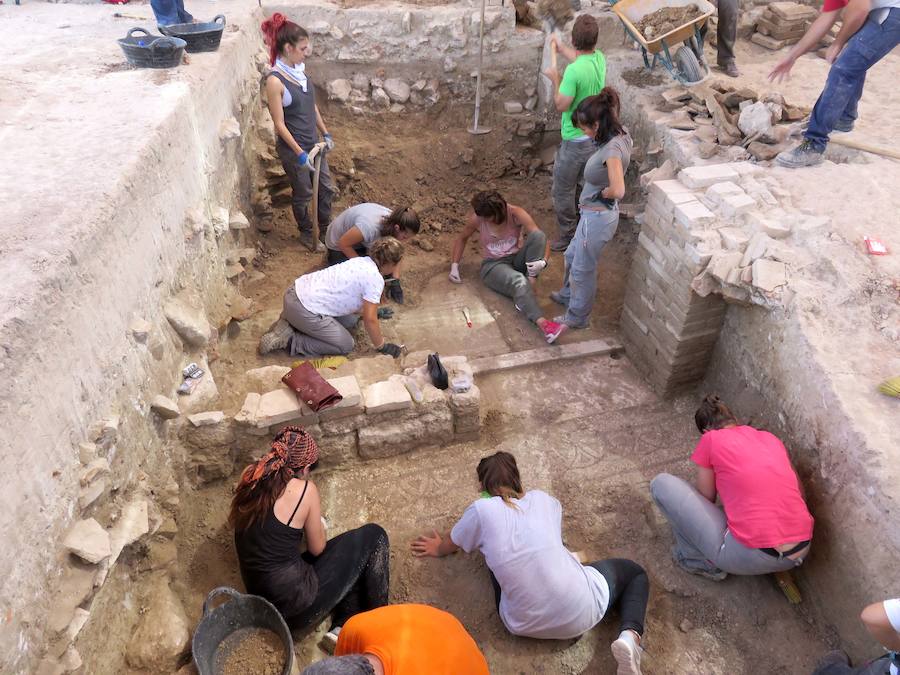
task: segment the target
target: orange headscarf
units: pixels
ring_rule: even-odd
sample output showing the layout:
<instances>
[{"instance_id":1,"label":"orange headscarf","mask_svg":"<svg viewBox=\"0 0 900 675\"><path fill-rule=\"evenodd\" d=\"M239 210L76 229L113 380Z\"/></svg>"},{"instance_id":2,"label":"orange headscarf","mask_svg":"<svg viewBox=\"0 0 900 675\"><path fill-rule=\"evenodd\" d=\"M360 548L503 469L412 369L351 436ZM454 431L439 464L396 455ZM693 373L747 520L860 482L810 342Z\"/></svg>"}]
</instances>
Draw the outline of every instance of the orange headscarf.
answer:
<instances>
[{"instance_id":1,"label":"orange headscarf","mask_svg":"<svg viewBox=\"0 0 900 675\"><path fill-rule=\"evenodd\" d=\"M271 450L254 464L247 466L241 476L240 484L255 487L257 483L276 473L286 466L295 472L300 471L316 462L319 456L319 449L315 440L303 428L296 426L286 426L276 435L271 444Z\"/></svg>"}]
</instances>

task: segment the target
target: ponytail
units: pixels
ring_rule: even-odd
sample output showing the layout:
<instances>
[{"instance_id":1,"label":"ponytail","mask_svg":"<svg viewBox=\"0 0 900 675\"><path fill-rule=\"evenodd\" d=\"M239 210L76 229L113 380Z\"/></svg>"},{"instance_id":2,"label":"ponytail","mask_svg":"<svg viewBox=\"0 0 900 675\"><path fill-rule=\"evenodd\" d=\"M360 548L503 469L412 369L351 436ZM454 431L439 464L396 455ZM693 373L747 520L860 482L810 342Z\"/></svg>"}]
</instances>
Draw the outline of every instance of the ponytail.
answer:
<instances>
[{"instance_id":1,"label":"ponytail","mask_svg":"<svg viewBox=\"0 0 900 675\"><path fill-rule=\"evenodd\" d=\"M288 20L283 14L277 12L260 24L265 43L269 49L270 65L274 65L277 58L287 44L295 44L301 40L309 37L308 32L297 24Z\"/></svg>"},{"instance_id":2,"label":"ponytail","mask_svg":"<svg viewBox=\"0 0 900 675\"><path fill-rule=\"evenodd\" d=\"M602 145L615 136L626 133L619 119L620 109L620 99L618 93L614 88L606 86L598 94L585 98L577 107L572 116L572 122L574 126L588 127L598 124L597 134L594 139L597 144Z\"/></svg>"},{"instance_id":3,"label":"ponytail","mask_svg":"<svg viewBox=\"0 0 900 675\"><path fill-rule=\"evenodd\" d=\"M380 232L382 237L394 236L394 226L396 226L412 235L418 234L420 230L421 224L417 214L411 207L397 207L389 214L383 218Z\"/></svg>"},{"instance_id":4,"label":"ponytail","mask_svg":"<svg viewBox=\"0 0 900 675\"><path fill-rule=\"evenodd\" d=\"M731 410L715 395L706 395L695 414L695 422L701 434L711 430L716 430L731 425L736 425L738 422Z\"/></svg>"}]
</instances>

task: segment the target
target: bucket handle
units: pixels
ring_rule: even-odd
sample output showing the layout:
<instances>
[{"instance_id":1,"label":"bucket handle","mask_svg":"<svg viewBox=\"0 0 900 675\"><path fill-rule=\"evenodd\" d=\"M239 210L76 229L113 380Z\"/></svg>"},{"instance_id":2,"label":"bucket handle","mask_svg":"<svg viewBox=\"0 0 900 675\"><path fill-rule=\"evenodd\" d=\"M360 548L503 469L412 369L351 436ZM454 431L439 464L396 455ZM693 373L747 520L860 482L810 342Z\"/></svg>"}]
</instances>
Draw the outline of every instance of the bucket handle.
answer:
<instances>
[{"instance_id":1,"label":"bucket handle","mask_svg":"<svg viewBox=\"0 0 900 675\"><path fill-rule=\"evenodd\" d=\"M220 595L227 595L234 599L239 599L244 595L230 587L217 587L209 593L203 605L202 615L204 618L211 612L209 606L216 597Z\"/></svg>"},{"instance_id":2,"label":"bucket handle","mask_svg":"<svg viewBox=\"0 0 900 675\"><path fill-rule=\"evenodd\" d=\"M146 29L139 27L134 27L129 30L126 36L128 38L133 37L134 33L139 31L148 37L152 36Z\"/></svg>"},{"instance_id":3,"label":"bucket handle","mask_svg":"<svg viewBox=\"0 0 900 675\"><path fill-rule=\"evenodd\" d=\"M221 23L223 27L224 26L226 22L225 17L224 15L220 14L213 18L211 23ZM221 18L221 22L219 21Z\"/></svg>"}]
</instances>

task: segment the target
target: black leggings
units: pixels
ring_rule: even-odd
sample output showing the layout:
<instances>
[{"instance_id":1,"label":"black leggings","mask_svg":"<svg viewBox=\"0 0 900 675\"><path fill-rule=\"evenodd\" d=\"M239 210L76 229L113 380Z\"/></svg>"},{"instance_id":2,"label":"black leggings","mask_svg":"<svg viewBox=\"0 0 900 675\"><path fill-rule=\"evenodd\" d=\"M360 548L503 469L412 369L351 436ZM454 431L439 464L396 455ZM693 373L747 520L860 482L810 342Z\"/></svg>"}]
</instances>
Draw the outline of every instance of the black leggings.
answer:
<instances>
[{"instance_id":1,"label":"black leggings","mask_svg":"<svg viewBox=\"0 0 900 675\"><path fill-rule=\"evenodd\" d=\"M299 630L317 626L330 612L332 616L332 628L341 626L352 616L387 604L389 587L389 543L387 534L381 526L371 523L344 533L328 541L325 550L318 556L314 557L306 553L303 558L314 567L318 580L318 590L314 602L302 612L286 618L292 629Z\"/></svg>"},{"instance_id":2,"label":"black leggings","mask_svg":"<svg viewBox=\"0 0 900 675\"><path fill-rule=\"evenodd\" d=\"M609 585L609 599L607 611L618 603L620 619L620 631L633 630L639 635L644 635L644 621L649 594L649 579L644 569L636 562L626 559L606 559L586 564L600 571Z\"/></svg>"}]
</instances>

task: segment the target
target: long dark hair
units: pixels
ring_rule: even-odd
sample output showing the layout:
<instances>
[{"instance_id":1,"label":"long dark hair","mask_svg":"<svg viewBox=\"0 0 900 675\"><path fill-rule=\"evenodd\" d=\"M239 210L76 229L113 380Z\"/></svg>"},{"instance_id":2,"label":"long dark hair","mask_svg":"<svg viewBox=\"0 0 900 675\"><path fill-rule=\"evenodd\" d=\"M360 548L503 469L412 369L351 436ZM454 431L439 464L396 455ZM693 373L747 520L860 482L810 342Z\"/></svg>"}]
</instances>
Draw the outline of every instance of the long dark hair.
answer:
<instances>
[{"instance_id":1,"label":"long dark hair","mask_svg":"<svg viewBox=\"0 0 900 675\"><path fill-rule=\"evenodd\" d=\"M383 218L380 233L382 237L394 236L394 225L414 235L419 233L421 224L417 214L411 207L397 207L389 214Z\"/></svg>"},{"instance_id":2,"label":"long dark hair","mask_svg":"<svg viewBox=\"0 0 900 675\"><path fill-rule=\"evenodd\" d=\"M249 484L242 482L235 488L228 517L228 523L236 531L243 531L264 518L273 509L275 502L283 493L291 479L295 477L295 471L288 466L284 466L279 470L256 484Z\"/></svg>"},{"instance_id":3,"label":"long dark hair","mask_svg":"<svg viewBox=\"0 0 900 675\"><path fill-rule=\"evenodd\" d=\"M283 15L277 12L260 24L266 45L269 47L270 65L274 65L277 58L287 44L295 44L302 39L308 39L309 35L307 31L296 23L290 21Z\"/></svg>"},{"instance_id":4,"label":"long dark hair","mask_svg":"<svg viewBox=\"0 0 900 675\"><path fill-rule=\"evenodd\" d=\"M695 422L697 427L701 434L707 431L720 429L727 426L739 424L736 417L728 407L715 395L706 395L695 413Z\"/></svg>"},{"instance_id":5,"label":"long dark hair","mask_svg":"<svg viewBox=\"0 0 900 675\"><path fill-rule=\"evenodd\" d=\"M572 124L581 127L590 127L598 123L598 129L594 139L596 143L600 145L604 144L616 135L625 134L625 129L619 120L620 108L620 99L617 91L613 88L606 86L595 96L590 96L581 101L572 115Z\"/></svg>"},{"instance_id":6,"label":"long dark hair","mask_svg":"<svg viewBox=\"0 0 900 675\"><path fill-rule=\"evenodd\" d=\"M476 471L483 490L494 496L500 496L504 502L511 505L511 498L521 498L524 493L515 457L507 452L499 451L494 454L481 459Z\"/></svg>"},{"instance_id":7,"label":"long dark hair","mask_svg":"<svg viewBox=\"0 0 900 675\"><path fill-rule=\"evenodd\" d=\"M491 191L481 191L475 194L471 200L471 205L476 215L491 221L498 225L505 223L507 218L507 203L498 191L493 190Z\"/></svg>"}]
</instances>

